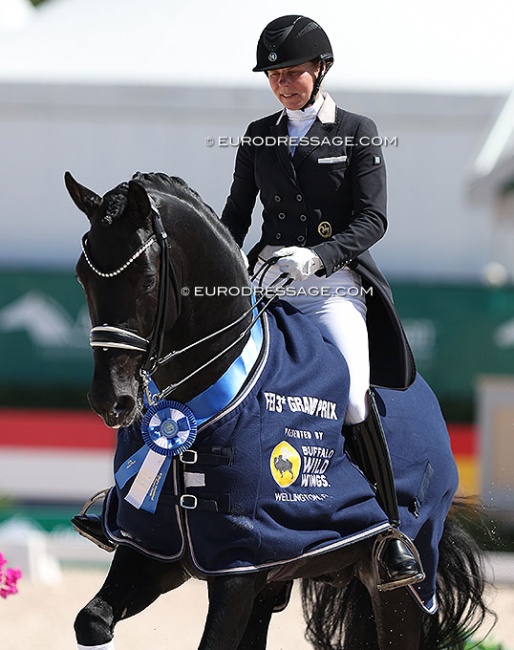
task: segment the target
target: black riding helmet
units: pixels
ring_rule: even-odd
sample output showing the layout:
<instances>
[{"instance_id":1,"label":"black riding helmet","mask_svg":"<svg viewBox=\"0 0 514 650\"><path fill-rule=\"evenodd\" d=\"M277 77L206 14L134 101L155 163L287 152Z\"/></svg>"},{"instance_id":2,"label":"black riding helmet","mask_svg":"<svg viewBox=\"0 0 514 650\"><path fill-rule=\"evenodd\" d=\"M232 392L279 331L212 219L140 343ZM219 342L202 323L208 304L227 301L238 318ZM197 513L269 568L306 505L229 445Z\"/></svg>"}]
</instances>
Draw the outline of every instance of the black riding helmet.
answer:
<instances>
[{"instance_id":1,"label":"black riding helmet","mask_svg":"<svg viewBox=\"0 0 514 650\"><path fill-rule=\"evenodd\" d=\"M334 59L331 44L324 30L313 20L307 17L299 15L287 15L275 19L266 26L259 39L257 47L257 64L252 70L256 72L265 71L289 67L310 61L319 60L321 64L320 72L316 80L311 97L305 106L310 105L314 100L319 90L322 81L332 64Z\"/></svg>"}]
</instances>

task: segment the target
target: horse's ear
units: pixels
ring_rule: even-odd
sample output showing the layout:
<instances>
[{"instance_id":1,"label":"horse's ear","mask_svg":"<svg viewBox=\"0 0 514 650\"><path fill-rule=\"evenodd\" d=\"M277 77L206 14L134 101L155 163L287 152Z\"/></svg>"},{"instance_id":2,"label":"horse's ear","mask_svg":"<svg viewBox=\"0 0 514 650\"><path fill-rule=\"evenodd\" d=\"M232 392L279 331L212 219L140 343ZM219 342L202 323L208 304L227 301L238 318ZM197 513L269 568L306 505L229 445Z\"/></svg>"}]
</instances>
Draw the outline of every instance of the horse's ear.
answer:
<instances>
[{"instance_id":1,"label":"horse's ear","mask_svg":"<svg viewBox=\"0 0 514 650\"><path fill-rule=\"evenodd\" d=\"M79 184L67 170L64 177L66 187L72 199L78 208L90 219L94 210L99 206L102 200L100 196L87 188Z\"/></svg>"},{"instance_id":2,"label":"horse's ear","mask_svg":"<svg viewBox=\"0 0 514 650\"><path fill-rule=\"evenodd\" d=\"M128 186L128 207L133 215L140 219L142 221L149 219L151 210L151 204L147 193L143 186L136 181L130 179Z\"/></svg>"}]
</instances>

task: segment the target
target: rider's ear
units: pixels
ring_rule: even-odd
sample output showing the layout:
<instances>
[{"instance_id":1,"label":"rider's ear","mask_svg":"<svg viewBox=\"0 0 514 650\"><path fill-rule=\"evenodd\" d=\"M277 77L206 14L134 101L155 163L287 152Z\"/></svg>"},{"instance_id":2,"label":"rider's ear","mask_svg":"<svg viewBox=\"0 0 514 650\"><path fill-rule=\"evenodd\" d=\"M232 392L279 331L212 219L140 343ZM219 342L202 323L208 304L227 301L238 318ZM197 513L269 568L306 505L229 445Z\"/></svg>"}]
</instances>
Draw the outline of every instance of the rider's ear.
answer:
<instances>
[{"instance_id":1,"label":"rider's ear","mask_svg":"<svg viewBox=\"0 0 514 650\"><path fill-rule=\"evenodd\" d=\"M79 184L67 170L64 177L66 187L72 199L78 208L90 219L94 210L99 206L102 200L100 196L87 188Z\"/></svg>"},{"instance_id":2,"label":"rider's ear","mask_svg":"<svg viewBox=\"0 0 514 650\"><path fill-rule=\"evenodd\" d=\"M150 200L146 191L137 181L130 180L128 186L128 208L130 209L130 213L142 221L147 221L150 217L151 207Z\"/></svg>"}]
</instances>

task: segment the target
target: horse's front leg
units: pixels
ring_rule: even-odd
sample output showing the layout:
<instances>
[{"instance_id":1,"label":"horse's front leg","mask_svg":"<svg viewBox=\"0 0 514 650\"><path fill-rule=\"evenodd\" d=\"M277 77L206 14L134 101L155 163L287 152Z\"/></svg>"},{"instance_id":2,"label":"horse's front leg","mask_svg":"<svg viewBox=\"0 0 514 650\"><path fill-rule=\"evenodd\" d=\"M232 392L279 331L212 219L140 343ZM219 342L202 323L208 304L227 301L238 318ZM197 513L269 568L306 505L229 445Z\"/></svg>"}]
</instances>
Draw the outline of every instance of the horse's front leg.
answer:
<instances>
[{"instance_id":1,"label":"horse's front leg","mask_svg":"<svg viewBox=\"0 0 514 650\"><path fill-rule=\"evenodd\" d=\"M165 563L150 559L126 547L118 547L105 582L98 593L79 613L75 621L75 630L78 648L109 650L114 647L113 641L115 625L121 620L128 618L144 610L162 594L183 584L190 577L180 563Z\"/></svg>"},{"instance_id":2,"label":"horse's front leg","mask_svg":"<svg viewBox=\"0 0 514 650\"><path fill-rule=\"evenodd\" d=\"M222 576L208 579L209 606L203 635L198 650L237 650L243 637L252 613L255 598L264 586L266 582L266 573L255 573L246 575Z\"/></svg>"}]
</instances>

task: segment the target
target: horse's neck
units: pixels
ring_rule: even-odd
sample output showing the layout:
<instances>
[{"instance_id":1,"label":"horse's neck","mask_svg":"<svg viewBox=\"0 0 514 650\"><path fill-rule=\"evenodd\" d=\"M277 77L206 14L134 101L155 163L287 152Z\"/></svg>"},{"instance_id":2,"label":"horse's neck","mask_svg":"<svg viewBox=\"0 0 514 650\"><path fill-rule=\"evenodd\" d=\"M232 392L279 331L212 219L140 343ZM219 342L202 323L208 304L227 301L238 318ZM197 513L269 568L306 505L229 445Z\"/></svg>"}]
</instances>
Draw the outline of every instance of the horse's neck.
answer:
<instances>
[{"instance_id":1,"label":"horse's neck","mask_svg":"<svg viewBox=\"0 0 514 650\"><path fill-rule=\"evenodd\" d=\"M220 260L222 267L213 262L205 271L191 275L189 280L183 279L180 315L173 327L166 333L164 353L174 350L179 350L223 329L237 320L251 308L248 280L240 264L234 264L234 260L230 258ZM241 353L248 338L248 334L233 347L229 347L244 331L248 326L252 317L250 312L243 321L205 342L178 356L156 373L155 378L158 386L174 384L181 381L223 351L220 357L175 390L169 397L181 401L187 401L199 394L215 382Z\"/></svg>"}]
</instances>

